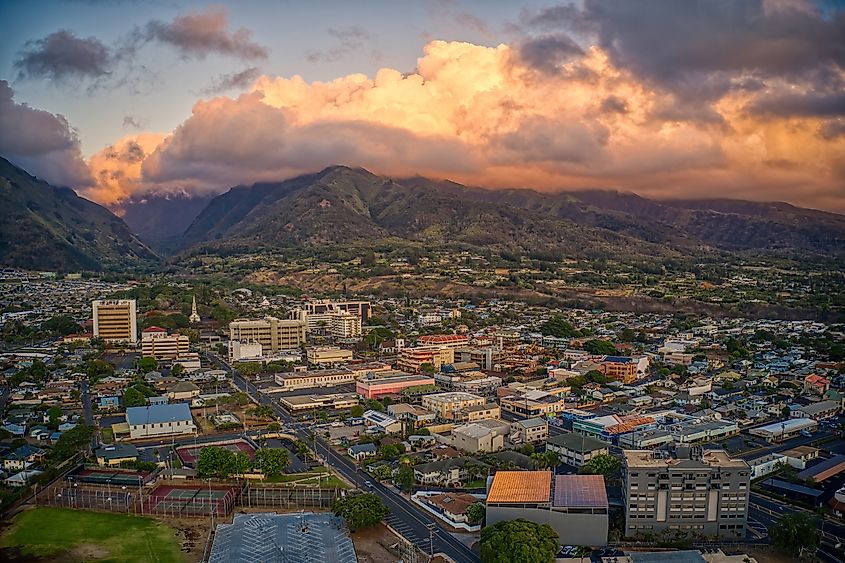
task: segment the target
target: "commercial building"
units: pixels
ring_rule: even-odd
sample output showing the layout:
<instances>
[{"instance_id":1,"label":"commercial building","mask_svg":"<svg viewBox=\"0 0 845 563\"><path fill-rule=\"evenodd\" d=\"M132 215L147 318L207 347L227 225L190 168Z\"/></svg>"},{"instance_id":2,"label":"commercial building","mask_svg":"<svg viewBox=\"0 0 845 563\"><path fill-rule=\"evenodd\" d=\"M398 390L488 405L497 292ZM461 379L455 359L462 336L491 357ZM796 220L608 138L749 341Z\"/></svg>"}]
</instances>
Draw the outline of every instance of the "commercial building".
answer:
<instances>
[{"instance_id":1,"label":"commercial building","mask_svg":"<svg viewBox=\"0 0 845 563\"><path fill-rule=\"evenodd\" d=\"M357 406L360 402L357 395L352 393L344 393L340 394L306 395L285 396L280 398L279 402L284 408L290 412L301 412L316 409L344 410Z\"/></svg>"},{"instance_id":2,"label":"commercial building","mask_svg":"<svg viewBox=\"0 0 845 563\"><path fill-rule=\"evenodd\" d=\"M366 427L378 430L385 433L394 433L402 431L403 425L400 421L387 414L374 410L366 410L363 414L364 423Z\"/></svg>"},{"instance_id":3,"label":"commercial building","mask_svg":"<svg viewBox=\"0 0 845 563\"><path fill-rule=\"evenodd\" d=\"M356 338L361 337L362 333L362 323L360 317L345 311L340 311L330 314L330 330L333 337L341 339Z\"/></svg>"},{"instance_id":4,"label":"commercial building","mask_svg":"<svg viewBox=\"0 0 845 563\"><path fill-rule=\"evenodd\" d=\"M318 315L327 314L336 311L343 311L357 316L365 322L369 320L371 316L371 305L369 301L342 301L320 300L310 300L302 303L301 309L308 315Z\"/></svg>"},{"instance_id":5,"label":"commercial building","mask_svg":"<svg viewBox=\"0 0 845 563\"><path fill-rule=\"evenodd\" d=\"M657 533L667 530L679 533L741 538L745 536L751 475L751 468L745 460L732 458L723 450L703 450L699 447L677 447L673 452L638 450L625 450L623 468L626 520L625 535L631 537L641 534Z\"/></svg>"},{"instance_id":6,"label":"commercial building","mask_svg":"<svg viewBox=\"0 0 845 563\"><path fill-rule=\"evenodd\" d=\"M492 526L499 522L522 518L540 524L548 524L558 534L560 543L587 546L603 546L607 544L608 526L608 504L603 475L558 475L553 477L550 471L497 471L488 491L486 502L486 526Z\"/></svg>"},{"instance_id":7,"label":"commercial building","mask_svg":"<svg viewBox=\"0 0 845 563\"><path fill-rule=\"evenodd\" d=\"M430 335L423 335L418 338L417 343L421 346L430 346L456 348L460 348L469 344L469 339L467 335L447 334L434 334Z\"/></svg>"},{"instance_id":8,"label":"commercial building","mask_svg":"<svg viewBox=\"0 0 845 563\"><path fill-rule=\"evenodd\" d=\"M356 393L366 399L372 399L381 397L387 395L397 395L410 388L421 386L434 386L435 380L430 376L411 374L399 371L385 371L383 372L371 372L360 378L356 382Z\"/></svg>"},{"instance_id":9,"label":"commercial building","mask_svg":"<svg viewBox=\"0 0 845 563\"><path fill-rule=\"evenodd\" d=\"M308 364L334 364L348 362L353 359L353 351L336 347L326 346L324 347L314 347L306 349L306 356Z\"/></svg>"},{"instance_id":10,"label":"commercial building","mask_svg":"<svg viewBox=\"0 0 845 563\"><path fill-rule=\"evenodd\" d=\"M573 420L573 431L615 444L619 443L621 437L631 433L636 433L654 428L658 422L652 417L636 415L609 415L588 419Z\"/></svg>"},{"instance_id":11,"label":"commercial building","mask_svg":"<svg viewBox=\"0 0 845 563\"><path fill-rule=\"evenodd\" d=\"M483 370L493 370L495 366L505 359L505 354L501 349L492 347L467 347L463 348L459 348L455 350L455 360L461 362L472 362L478 364Z\"/></svg>"},{"instance_id":12,"label":"commercial building","mask_svg":"<svg viewBox=\"0 0 845 563\"><path fill-rule=\"evenodd\" d=\"M428 364L432 366L434 370L439 370L443 364L449 364L454 362L455 352L454 348L434 346L426 346L424 347L404 348L400 350L399 359L397 365L400 369L411 372L420 372L423 364Z\"/></svg>"},{"instance_id":13,"label":"commercial building","mask_svg":"<svg viewBox=\"0 0 845 563\"><path fill-rule=\"evenodd\" d=\"M315 370L287 373L279 373L275 375L276 382L286 391L313 388L335 386L354 382L357 376L356 373L350 370Z\"/></svg>"},{"instance_id":14,"label":"commercial building","mask_svg":"<svg viewBox=\"0 0 845 563\"><path fill-rule=\"evenodd\" d=\"M566 409L566 404L564 399L544 391L536 390L532 390L520 395L501 397L500 404L503 411L508 412L524 417L538 417L554 415Z\"/></svg>"},{"instance_id":15,"label":"commercial building","mask_svg":"<svg viewBox=\"0 0 845 563\"><path fill-rule=\"evenodd\" d=\"M627 384L632 383L641 378L646 376L650 364L650 360L646 355L638 358L615 356L606 356L598 368L605 376L622 382Z\"/></svg>"},{"instance_id":16,"label":"commercial building","mask_svg":"<svg viewBox=\"0 0 845 563\"><path fill-rule=\"evenodd\" d=\"M296 320L285 320L270 316L260 319L236 319L229 324L230 340L242 342L258 342L264 351L276 352L280 350L297 348L304 344L306 339L306 325L304 321Z\"/></svg>"},{"instance_id":17,"label":"commercial building","mask_svg":"<svg viewBox=\"0 0 845 563\"><path fill-rule=\"evenodd\" d=\"M777 443L799 435L802 432L810 432L815 431L818 427L818 423L811 418L793 418L784 421L771 423L759 427L748 429L749 434L761 437L772 443Z\"/></svg>"},{"instance_id":18,"label":"commercial building","mask_svg":"<svg viewBox=\"0 0 845 563\"><path fill-rule=\"evenodd\" d=\"M118 300L96 300L92 301L93 321L93 334L107 342L124 342L131 344L137 344L137 324L136 301L132 299L122 299Z\"/></svg>"},{"instance_id":19,"label":"commercial building","mask_svg":"<svg viewBox=\"0 0 845 563\"><path fill-rule=\"evenodd\" d=\"M464 421L469 419L468 409L471 407L481 406L486 404L487 400L480 396L462 392L447 392L445 393L437 393L423 396L422 401L422 406L436 414L439 420L444 421Z\"/></svg>"},{"instance_id":20,"label":"commercial building","mask_svg":"<svg viewBox=\"0 0 845 563\"><path fill-rule=\"evenodd\" d=\"M242 361L258 360L262 358L263 354L263 348L261 344L257 342L250 342L230 341L228 344L228 355L230 363Z\"/></svg>"},{"instance_id":21,"label":"commercial building","mask_svg":"<svg viewBox=\"0 0 845 563\"><path fill-rule=\"evenodd\" d=\"M154 326L146 328L142 331L141 344L141 350L142 356L154 357L158 360L172 360L187 353L190 346L190 340L188 336L177 334L169 335L166 329Z\"/></svg>"},{"instance_id":22,"label":"commercial building","mask_svg":"<svg viewBox=\"0 0 845 563\"><path fill-rule=\"evenodd\" d=\"M840 402L832 400L826 400L818 402L796 407L790 409L790 416L793 418L809 418L818 421L834 417L842 410Z\"/></svg>"},{"instance_id":23,"label":"commercial building","mask_svg":"<svg viewBox=\"0 0 845 563\"><path fill-rule=\"evenodd\" d=\"M553 451L558 453L562 463L579 468L596 456L609 453L609 444L600 440L590 437L574 433L565 433L548 438L546 448L549 451Z\"/></svg>"},{"instance_id":24,"label":"commercial building","mask_svg":"<svg viewBox=\"0 0 845 563\"><path fill-rule=\"evenodd\" d=\"M129 444L109 444L96 449L94 452L98 464L102 466L119 466L121 463L137 461L139 455L136 446Z\"/></svg>"},{"instance_id":25,"label":"commercial building","mask_svg":"<svg viewBox=\"0 0 845 563\"><path fill-rule=\"evenodd\" d=\"M176 403L150 406L130 407L126 409L126 416L131 439L151 438L192 433L197 432L187 403Z\"/></svg>"}]
</instances>

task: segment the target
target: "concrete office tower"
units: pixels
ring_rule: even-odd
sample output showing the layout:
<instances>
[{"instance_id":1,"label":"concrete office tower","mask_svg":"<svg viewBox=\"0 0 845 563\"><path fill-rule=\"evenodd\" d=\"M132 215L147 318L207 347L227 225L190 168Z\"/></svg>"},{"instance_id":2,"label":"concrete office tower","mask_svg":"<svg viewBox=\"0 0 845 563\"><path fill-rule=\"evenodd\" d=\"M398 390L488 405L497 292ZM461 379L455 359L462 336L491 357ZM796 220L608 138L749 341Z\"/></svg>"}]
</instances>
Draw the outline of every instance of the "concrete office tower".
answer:
<instances>
[{"instance_id":1,"label":"concrete office tower","mask_svg":"<svg viewBox=\"0 0 845 563\"><path fill-rule=\"evenodd\" d=\"M306 342L306 322L301 320L284 320L268 316L263 319L236 319L229 324L230 336L230 341L249 342L256 342L260 344L264 353L297 348Z\"/></svg>"},{"instance_id":2,"label":"concrete office tower","mask_svg":"<svg viewBox=\"0 0 845 563\"><path fill-rule=\"evenodd\" d=\"M685 533L691 535L717 536L731 538L744 537L747 517L751 469L746 461L732 458L723 450L703 450L699 447L678 447L672 452L656 450L625 450L623 473L626 517L625 536L631 537L668 531Z\"/></svg>"},{"instance_id":3,"label":"concrete office tower","mask_svg":"<svg viewBox=\"0 0 845 563\"><path fill-rule=\"evenodd\" d=\"M130 299L122 300L94 300L92 304L94 329L94 336L101 338L107 342L124 342L135 345L138 341L137 330L136 301Z\"/></svg>"}]
</instances>

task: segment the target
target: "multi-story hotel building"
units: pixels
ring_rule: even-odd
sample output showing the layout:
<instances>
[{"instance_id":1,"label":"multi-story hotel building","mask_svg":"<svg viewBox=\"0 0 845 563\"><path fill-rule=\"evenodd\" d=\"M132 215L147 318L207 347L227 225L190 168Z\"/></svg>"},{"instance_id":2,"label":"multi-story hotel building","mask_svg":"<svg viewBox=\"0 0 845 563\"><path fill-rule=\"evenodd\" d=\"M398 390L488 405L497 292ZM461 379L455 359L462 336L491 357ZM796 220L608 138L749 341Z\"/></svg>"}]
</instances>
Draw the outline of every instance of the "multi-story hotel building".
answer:
<instances>
[{"instance_id":1,"label":"multi-story hotel building","mask_svg":"<svg viewBox=\"0 0 845 563\"><path fill-rule=\"evenodd\" d=\"M667 530L696 535L744 538L748 509L751 468L745 460L732 458L723 450L703 450L699 447L677 447L674 452L643 450L625 450L623 470L626 520L625 535L631 537L640 534L658 533Z\"/></svg>"},{"instance_id":2,"label":"multi-story hotel building","mask_svg":"<svg viewBox=\"0 0 845 563\"><path fill-rule=\"evenodd\" d=\"M261 319L236 319L229 324L230 340L244 342L256 342L261 344L263 351L276 352L280 350L297 348L306 342L306 322L299 320L285 320L270 316Z\"/></svg>"},{"instance_id":3,"label":"multi-story hotel building","mask_svg":"<svg viewBox=\"0 0 845 563\"><path fill-rule=\"evenodd\" d=\"M166 329L154 326L143 330L142 333L141 344L142 356L148 356L156 358L157 360L166 359L171 360L184 355L189 351L190 340L188 336L177 334L169 335Z\"/></svg>"},{"instance_id":4,"label":"multi-story hotel building","mask_svg":"<svg viewBox=\"0 0 845 563\"><path fill-rule=\"evenodd\" d=\"M330 327L332 336L336 338L356 338L361 336L362 332L362 324L361 317L345 311L340 311L330 314Z\"/></svg>"},{"instance_id":5,"label":"multi-story hotel building","mask_svg":"<svg viewBox=\"0 0 845 563\"><path fill-rule=\"evenodd\" d=\"M422 364L430 364L438 371L443 364L450 364L454 362L455 354L455 350L452 348L436 346L426 346L424 347L404 348L400 351L400 355L397 365L400 369L411 372L420 372Z\"/></svg>"},{"instance_id":6,"label":"multi-story hotel building","mask_svg":"<svg viewBox=\"0 0 845 563\"><path fill-rule=\"evenodd\" d=\"M108 342L125 342L131 344L137 344L137 328L136 301L132 299L121 299L119 300L94 300L92 303L94 331L94 337L98 337Z\"/></svg>"}]
</instances>

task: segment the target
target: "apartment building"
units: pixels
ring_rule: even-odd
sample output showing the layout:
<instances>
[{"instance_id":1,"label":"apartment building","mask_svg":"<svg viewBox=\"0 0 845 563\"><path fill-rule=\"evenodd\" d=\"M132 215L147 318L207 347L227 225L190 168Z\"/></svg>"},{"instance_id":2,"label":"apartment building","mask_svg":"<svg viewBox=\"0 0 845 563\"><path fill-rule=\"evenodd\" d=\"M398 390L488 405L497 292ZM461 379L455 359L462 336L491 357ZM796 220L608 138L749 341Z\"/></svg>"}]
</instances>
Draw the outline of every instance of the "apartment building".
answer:
<instances>
[{"instance_id":1,"label":"apartment building","mask_svg":"<svg viewBox=\"0 0 845 563\"><path fill-rule=\"evenodd\" d=\"M460 348L469 344L469 339L467 335L449 334L433 334L429 335L423 335L418 338L417 343L421 346L431 346L455 348Z\"/></svg>"},{"instance_id":2,"label":"apartment building","mask_svg":"<svg viewBox=\"0 0 845 563\"><path fill-rule=\"evenodd\" d=\"M107 342L125 342L129 344L136 344L138 340L137 333L137 324L136 303L135 299L122 299L118 300L94 300L92 304L94 337L98 337Z\"/></svg>"},{"instance_id":3,"label":"apartment building","mask_svg":"<svg viewBox=\"0 0 845 563\"><path fill-rule=\"evenodd\" d=\"M333 337L342 339L353 338L359 338L362 334L362 324L361 317L345 311L338 311L330 314L330 330Z\"/></svg>"},{"instance_id":4,"label":"apartment building","mask_svg":"<svg viewBox=\"0 0 845 563\"><path fill-rule=\"evenodd\" d=\"M381 397L387 395L397 395L401 393L405 390L413 387L434 385L435 381L432 377L428 376L407 373L399 371L387 371L383 372L371 372L356 381L356 393L366 399L372 399Z\"/></svg>"},{"instance_id":5,"label":"apartment building","mask_svg":"<svg viewBox=\"0 0 845 563\"><path fill-rule=\"evenodd\" d=\"M325 347L315 347L306 349L306 356L308 364L334 364L348 362L353 359L353 351L336 347L327 346Z\"/></svg>"},{"instance_id":6,"label":"apartment building","mask_svg":"<svg viewBox=\"0 0 845 563\"><path fill-rule=\"evenodd\" d=\"M450 364L454 362L455 354L455 350L452 348L436 346L427 346L423 347L404 348L400 351L400 355L397 364L398 368L410 372L420 372L423 364L431 364L435 370L439 370L443 364Z\"/></svg>"},{"instance_id":7,"label":"apartment building","mask_svg":"<svg viewBox=\"0 0 845 563\"><path fill-rule=\"evenodd\" d=\"M637 358L614 356L606 356L599 366L599 370L608 377L622 382L627 384L632 383L646 375L650 364L649 358L645 356Z\"/></svg>"},{"instance_id":8,"label":"apartment building","mask_svg":"<svg viewBox=\"0 0 845 563\"><path fill-rule=\"evenodd\" d=\"M142 356L154 357L158 360L172 360L185 354L189 351L190 341L188 336L177 334L170 335L164 328L154 326L143 330L141 338L141 350Z\"/></svg>"},{"instance_id":9,"label":"apartment building","mask_svg":"<svg viewBox=\"0 0 845 563\"><path fill-rule=\"evenodd\" d=\"M306 322L299 320L285 320L270 316L261 319L236 319L229 324L230 340L242 342L256 342L262 345L263 352L276 352L280 350L299 348L306 341Z\"/></svg>"},{"instance_id":10,"label":"apartment building","mask_svg":"<svg viewBox=\"0 0 845 563\"><path fill-rule=\"evenodd\" d=\"M510 438L513 444L535 443L534 444L545 442L549 436L549 427L545 418L538 417L516 421L511 423L511 432Z\"/></svg>"},{"instance_id":11,"label":"apartment building","mask_svg":"<svg viewBox=\"0 0 845 563\"><path fill-rule=\"evenodd\" d=\"M422 406L430 411L434 412L440 421L463 421L468 420L469 415L468 410L472 407L478 407L486 404L486 399L480 396L462 392L448 392L426 395L422 397Z\"/></svg>"},{"instance_id":12,"label":"apartment building","mask_svg":"<svg viewBox=\"0 0 845 563\"><path fill-rule=\"evenodd\" d=\"M505 421L492 419L475 422L471 422L452 429L451 444L456 449L471 453L484 452L493 452L502 450L510 433L510 425Z\"/></svg>"},{"instance_id":13,"label":"apartment building","mask_svg":"<svg viewBox=\"0 0 845 563\"><path fill-rule=\"evenodd\" d=\"M609 453L609 444L591 437L573 433L564 433L548 438L546 447L547 451L552 451L557 452L560 456L560 461L565 464L579 468L596 456Z\"/></svg>"},{"instance_id":14,"label":"apartment building","mask_svg":"<svg viewBox=\"0 0 845 563\"><path fill-rule=\"evenodd\" d=\"M520 395L513 395L500 398L500 404L503 411L508 412L524 417L540 417L548 415L554 415L566 409L566 404L564 399L543 391L536 390Z\"/></svg>"},{"instance_id":15,"label":"apartment building","mask_svg":"<svg viewBox=\"0 0 845 563\"><path fill-rule=\"evenodd\" d=\"M673 452L640 450L624 450L623 472L626 518L626 536L632 537L638 534L657 533L667 530L682 533L737 538L744 537L747 517L751 474L751 468L745 460L732 458L723 450L704 450L699 447L677 447Z\"/></svg>"}]
</instances>

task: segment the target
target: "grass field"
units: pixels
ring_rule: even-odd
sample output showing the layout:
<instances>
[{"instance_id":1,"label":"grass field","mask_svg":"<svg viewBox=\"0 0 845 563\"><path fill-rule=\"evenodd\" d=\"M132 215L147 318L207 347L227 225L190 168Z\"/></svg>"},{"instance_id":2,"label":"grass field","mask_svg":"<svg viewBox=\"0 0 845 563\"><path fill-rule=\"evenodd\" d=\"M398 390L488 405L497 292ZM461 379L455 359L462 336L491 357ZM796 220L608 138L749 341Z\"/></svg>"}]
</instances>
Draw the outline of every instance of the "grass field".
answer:
<instances>
[{"instance_id":1,"label":"grass field","mask_svg":"<svg viewBox=\"0 0 845 563\"><path fill-rule=\"evenodd\" d=\"M22 554L35 557L60 556L61 560L132 562L181 562L185 560L174 530L151 519L117 514L50 508L39 508L23 512L14 518L12 525L0 538L0 547L12 547L21 550Z\"/></svg>"},{"instance_id":2,"label":"grass field","mask_svg":"<svg viewBox=\"0 0 845 563\"><path fill-rule=\"evenodd\" d=\"M277 475L266 479L267 483L276 483L299 482L312 485L317 483L319 478L319 484L324 487L331 488L348 488L347 484L334 475L320 468L313 471L302 473Z\"/></svg>"}]
</instances>

